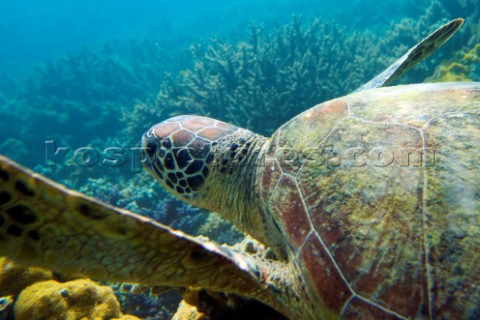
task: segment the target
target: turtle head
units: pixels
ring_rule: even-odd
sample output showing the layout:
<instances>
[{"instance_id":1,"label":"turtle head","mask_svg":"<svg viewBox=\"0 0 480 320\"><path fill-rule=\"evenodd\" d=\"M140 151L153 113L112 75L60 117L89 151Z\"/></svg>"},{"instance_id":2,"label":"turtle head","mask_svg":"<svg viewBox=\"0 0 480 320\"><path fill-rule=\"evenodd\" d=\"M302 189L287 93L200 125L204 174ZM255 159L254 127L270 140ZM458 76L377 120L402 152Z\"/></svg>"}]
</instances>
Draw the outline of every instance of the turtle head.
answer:
<instances>
[{"instance_id":1,"label":"turtle head","mask_svg":"<svg viewBox=\"0 0 480 320\"><path fill-rule=\"evenodd\" d=\"M178 116L167 120L155 125L145 133L142 139L142 149L146 156L145 167L160 183L164 188L177 197L189 199L201 190L210 174L210 165L214 159L213 147L220 138L234 131L236 127L208 118L196 116Z\"/></svg>"},{"instance_id":2,"label":"turtle head","mask_svg":"<svg viewBox=\"0 0 480 320\"><path fill-rule=\"evenodd\" d=\"M142 136L142 147L145 159L144 164L148 172L169 192L179 199L195 206L219 213L224 217L230 220L240 228L254 236L259 233L256 229L261 225L261 205L258 199L257 167L259 153L267 138L252 132L221 121L199 116L186 115L171 118L153 126Z\"/></svg>"},{"instance_id":3,"label":"turtle head","mask_svg":"<svg viewBox=\"0 0 480 320\"><path fill-rule=\"evenodd\" d=\"M209 118L198 116L186 115L171 118L153 126L142 136L142 147L145 157L144 165L147 169L160 183L163 187L175 196L183 200L194 199L199 200L205 192L211 190L208 186L211 177L219 174L227 176L240 168L234 168L230 165L236 160L239 164L247 155L252 142L248 139L256 135L249 131L224 122ZM222 181L211 181L216 184Z\"/></svg>"}]
</instances>

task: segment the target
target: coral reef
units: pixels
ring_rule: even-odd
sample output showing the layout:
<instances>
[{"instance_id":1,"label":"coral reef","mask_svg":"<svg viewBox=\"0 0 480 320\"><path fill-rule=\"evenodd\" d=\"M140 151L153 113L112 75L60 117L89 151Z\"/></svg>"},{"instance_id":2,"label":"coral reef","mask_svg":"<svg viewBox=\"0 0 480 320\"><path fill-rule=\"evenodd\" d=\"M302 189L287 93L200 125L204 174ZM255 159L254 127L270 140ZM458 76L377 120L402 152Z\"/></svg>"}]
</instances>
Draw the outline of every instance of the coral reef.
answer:
<instances>
[{"instance_id":1,"label":"coral reef","mask_svg":"<svg viewBox=\"0 0 480 320\"><path fill-rule=\"evenodd\" d=\"M121 303L123 312L134 315L146 320L171 319L174 313L175 313L182 298L181 294L178 290L165 287L147 287L135 284L113 284L112 286L118 299Z\"/></svg>"},{"instance_id":2,"label":"coral reef","mask_svg":"<svg viewBox=\"0 0 480 320\"><path fill-rule=\"evenodd\" d=\"M37 282L49 280L53 279L53 275L51 271L43 268L35 267L27 267L21 266L14 262L4 257L0 257L0 296L16 296L25 288Z\"/></svg>"},{"instance_id":3,"label":"coral reef","mask_svg":"<svg viewBox=\"0 0 480 320\"><path fill-rule=\"evenodd\" d=\"M127 132L140 132L139 127L150 126L160 119L179 114L198 114L211 116L268 135L292 117L315 104L347 93L358 87L405 53L413 45L446 20L438 21L438 17L447 17L451 16L441 2L433 2L420 18L404 18L385 31L385 35L362 32L348 32L345 28L335 24L316 20L306 26L298 16L289 24L282 27L278 26L272 34L267 32L260 26L250 25L247 38L234 44L214 38L207 45L193 44L191 49L194 66L175 75L167 76L163 82L155 105L151 102L138 102L130 113L123 119ZM449 51L441 50L401 79L400 83L423 82L432 72ZM466 13L459 8L455 11Z\"/></svg>"},{"instance_id":4,"label":"coral reef","mask_svg":"<svg viewBox=\"0 0 480 320\"><path fill-rule=\"evenodd\" d=\"M222 219L217 215L201 209L196 208L174 198L161 189L156 181L145 173L134 175L135 182L127 181L123 179L117 184L102 178L98 179L88 179L84 185L79 189L80 191L105 202L116 206L125 208L142 215L147 216L163 224L195 236L200 235L204 235L217 242L232 245L243 239L244 235L234 226L230 223ZM120 186L126 186L121 189Z\"/></svg>"},{"instance_id":5,"label":"coral reef","mask_svg":"<svg viewBox=\"0 0 480 320\"><path fill-rule=\"evenodd\" d=\"M129 40L125 43L107 43L101 51L93 51L85 47L77 53L69 54L58 60L48 60L35 68L35 73L22 82L14 83L6 77L2 78L0 85L0 110L5 118L0 119L0 126L10 128L12 123L22 124L15 127L15 130L2 130L1 137L4 142L7 138L21 140L29 154L18 155L7 145L0 145L0 152L9 154L26 165L32 165L39 162L38 158L30 156L45 153L45 140L56 140L59 145L77 147L83 147L95 140L100 140L107 144L107 139L122 131L122 124L119 120L122 107L131 107L136 99L148 100L156 95L165 71L175 69L178 62L160 48L155 40ZM131 140L122 136L124 143ZM46 122L50 126L43 126ZM7 94L12 91L16 94ZM137 135L135 142L139 141Z\"/></svg>"},{"instance_id":6,"label":"coral reef","mask_svg":"<svg viewBox=\"0 0 480 320\"><path fill-rule=\"evenodd\" d=\"M114 318L123 319L140 319L132 316L124 318L121 312L119 303L110 287L101 286L87 279L81 279L62 283L52 280L38 282L24 289L19 295L14 307L15 319L19 320L42 319L110 319Z\"/></svg>"},{"instance_id":7,"label":"coral reef","mask_svg":"<svg viewBox=\"0 0 480 320\"><path fill-rule=\"evenodd\" d=\"M445 61L437 67L433 76L428 78L427 81L436 82L463 81L480 81L480 43L477 43L474 47L466 52L463 49L456 53L454 58Z\"/></svg>"},{"instance_id":8,"label":"coral reef","mask_svg":"<svg viewBox=\"0 0 480 320\"><path fill-rule=\"evenodd\" d=\"M469 68L461 63L455 62L445 65L443 64L438 67L435 73L432 77L428 78L429 81L434 82L442 82L461 81L459 82L468 81L472 81L468 76L469 72Z\"/></svg>"},{"instance_id":9,"label":"coral reef","mask_svg":"<svg viewBox=\"0 0 480 320\"><path fill-rule=\"evenodd\" d=\"M13 319L13 304L17 295L25 288L39 281L45 281L53 279L53 273L49 270L37 267L27 267L21 266L14 262L4 257L0 257L0 319Z\"/></svg>"},{"instance_id":10,"label":"coral reef","mask_svg":"<svg viewBox=\"0 0 480 320\"><path fill-rule=\"evenodd\" d=\"M4 257L0 257L0 319L35 319L39 318L50 319L54 318L73 319L93 319L116 318L124 320L134 320L138 317L122 315L120 311L120 305L112 289L106 286L101 286L79 275L64 275L54 274L49 270L38 267L24 267ZM147 303L138 303L138 300L124 298L120 300L127 305L145 306ZM155 300L152 298L150 302L151 310Z\"/></svg>"},{"instance_id":11,"label":"coral reef","mask_svg":"<svg viewBox=\"0 0 480 320\"><path fill-rule=\"evenodd\" d=\"M273 34L266 33L261 26L250 25L247 40L233 44L217 39L212 40L208 46L197 44L191 46L194 67L167 78L163 83L154 108L147 104L137 104L130 118L149 120L148 125L159 119L176 114L193 113L211 116L269 135L281 124L303 110L317 103L351 91L371 76L369 61L373 60L371 49L374 45L374 37L355 33L349 35L344 28L334 24L315 21L306 27L298 16L289 25L282 27L278 26ZM124 123L130 132L139 131L135 127L137 123Z\"/></svg>"},{"instance_id":12,"label":"coral reef","mask_svg":"<svg viewBox=\"0 0 480 320\"><path fill-rule=\"evenodd\" d=\"M480 43L477 43L472 49L463 55L463 59L468 66L468 70L469 78L473 81L480 81Z\"/></svg>"}]
</instances>

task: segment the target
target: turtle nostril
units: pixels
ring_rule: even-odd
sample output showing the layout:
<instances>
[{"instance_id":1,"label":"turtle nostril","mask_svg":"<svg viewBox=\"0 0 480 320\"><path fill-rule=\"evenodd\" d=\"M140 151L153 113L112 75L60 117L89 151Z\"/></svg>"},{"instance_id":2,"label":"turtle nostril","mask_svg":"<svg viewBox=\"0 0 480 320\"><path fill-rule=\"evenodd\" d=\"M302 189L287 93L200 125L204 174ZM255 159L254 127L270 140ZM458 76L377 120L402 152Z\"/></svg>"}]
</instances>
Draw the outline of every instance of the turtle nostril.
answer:
<instances>
[{"instance_id":1,"label":"turtle nostril","mask_svg":"<svg viewBox=\"0 0 480 320\"><path fill-rule=\"evenodd\" d=\"M167 149L170 149L172 147L172 143L170 139L163 139L162 142L162 146Z\"/></svg>"}]
</instances>

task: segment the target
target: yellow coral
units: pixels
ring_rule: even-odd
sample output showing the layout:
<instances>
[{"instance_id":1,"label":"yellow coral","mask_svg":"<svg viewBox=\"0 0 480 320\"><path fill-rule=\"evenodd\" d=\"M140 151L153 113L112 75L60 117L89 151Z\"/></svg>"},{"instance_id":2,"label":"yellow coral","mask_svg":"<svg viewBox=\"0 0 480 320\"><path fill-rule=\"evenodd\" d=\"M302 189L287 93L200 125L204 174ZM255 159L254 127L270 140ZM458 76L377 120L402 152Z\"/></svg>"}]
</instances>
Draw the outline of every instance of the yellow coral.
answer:
<instances>
[{"instance_id":1,"label":"yellow coral","mask_svg":"<svg viewBox=\"0 0 480 320\"><path fill-rule=\"evenodd\" d=\"M129 315L123 315L119 318L115 318L111 320L141 320L141 319L135 316Z\"/></svg>"},{"instance_id":2,"label":"yellow coral","mask_svg":"<svg viewBox=\"0 0 480 320\"><path fill-rule=\"evenodd\" d=\"M16 320L47 319L108 319L117 318L127 320L135 319L135 317L126 318L121 314L120 305L110 287L100 285L88 279L81 279L62 283L52 280L35 283L21 292L14 306L14 312Z\"/></svg>"},{"instance_id":3,"label":"yellow coral","mask_svg":"<svg viewBox=\"0 0 480 320\"><path fill-rule=\"evenodd\" d=\"M448 65L442 65L438 67L433 77L433 79L429 79L429 81L442 82L456 82L473 81L468 78L469 68L463 64L456 62L454 62Z\"/></svg>"},{"instance_id":4,"label":"yellow coral","mask_svg":"<svg viewBox=\"0 0 480 320\"><path fill-rule=\"evenodd\" d=\"M471 75L480 62L480 43L478 43L472 49L465 53L457 53L457 57L450 61L442 63L436 70L433 76L429 78L427 78L427 82L451 82L460 81L458 82L473 81Z\"/></svg>"},{"instance_id":5,"label":"yellow coral","mask_svg":"<svg viewBox=\"0 0 480 320\"><path fill-rule=\"evenodd\" d=\"M0 297L3 296L17 295L25 288L37 282L42 281L50 280L54 277L51 271L43 268L35 267L23 267L4 257L0 257Z\"/></svg>"},{"instance_id":6,"label":"yellow coral","mask_svg":"<svg viewBox=\"0 0 480 320\"><path fill-rule=\"evenodd\" d=\"M180 304L175 314L172 319L175 320L199 320L206 319L204 314L199 311L198 310L196 306L190 304L184 300L180 303Z\"/></svg>"},{"instance_id":7,"label":"yellow coral","mask_svg":"<svg viewBox=\"0 0 480 320\"><path fill-rule=\"evenodd\" d=\"M464 54L463 58L470 63L480 63L480 43L477 43L474 47L473 49Z\"/></svg>"}]
</instances>

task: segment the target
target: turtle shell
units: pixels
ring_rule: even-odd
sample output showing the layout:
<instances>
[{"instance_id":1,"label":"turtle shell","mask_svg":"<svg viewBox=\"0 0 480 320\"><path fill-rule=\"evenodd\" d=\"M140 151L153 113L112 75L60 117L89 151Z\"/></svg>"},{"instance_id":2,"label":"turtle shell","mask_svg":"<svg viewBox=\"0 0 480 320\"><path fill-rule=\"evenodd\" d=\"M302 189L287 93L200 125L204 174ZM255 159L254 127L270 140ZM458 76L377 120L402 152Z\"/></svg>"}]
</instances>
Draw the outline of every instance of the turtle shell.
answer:
<instances>
[{"instance_id":1,"label":"turtle shell","mask_svg":"<svg viewBox=\"0 0 480 320\"><path fill-rule=\"evenodd\" d=\"M319 318L395 319L400 318L475 318L480 315L480 114L480 83L449 84L443 83L392 87L361 92L315 106L288 122L275 133L266 153L262 184L263 201L285 236L286 246L303 272L304 290Z\"/></svg>"}]
</instances>

